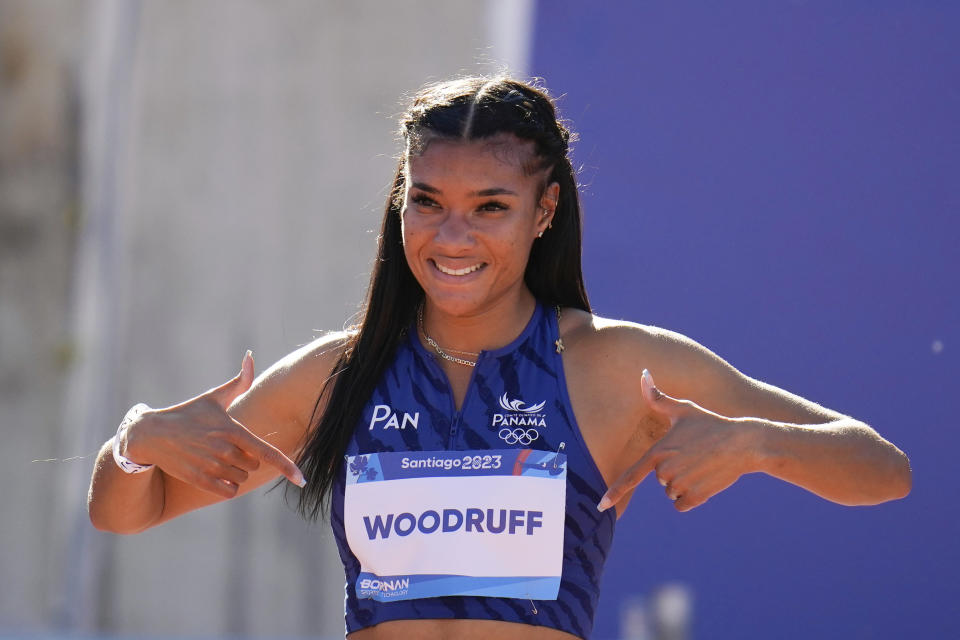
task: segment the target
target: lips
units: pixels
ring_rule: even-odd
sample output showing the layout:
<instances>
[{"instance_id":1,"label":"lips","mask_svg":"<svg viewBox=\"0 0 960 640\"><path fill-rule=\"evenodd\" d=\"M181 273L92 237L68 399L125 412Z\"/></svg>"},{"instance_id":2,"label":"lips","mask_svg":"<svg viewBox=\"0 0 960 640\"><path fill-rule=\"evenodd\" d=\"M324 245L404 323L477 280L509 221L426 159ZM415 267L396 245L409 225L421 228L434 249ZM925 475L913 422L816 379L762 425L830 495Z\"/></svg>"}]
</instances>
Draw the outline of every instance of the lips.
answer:
<instances>
[{"instance_id":1,"label":"lips","mask_svg":"<svg viewBox=\"0 0 960 640\"><path fill-rule=\"evenodd\" d=\"M438 263L434 260L430 260L431 264L435 267L437 271L446 275L462 277L475 272L485 267L487 263L479 262L459 268L456 268Z\"/></svg>"}]
</instances>

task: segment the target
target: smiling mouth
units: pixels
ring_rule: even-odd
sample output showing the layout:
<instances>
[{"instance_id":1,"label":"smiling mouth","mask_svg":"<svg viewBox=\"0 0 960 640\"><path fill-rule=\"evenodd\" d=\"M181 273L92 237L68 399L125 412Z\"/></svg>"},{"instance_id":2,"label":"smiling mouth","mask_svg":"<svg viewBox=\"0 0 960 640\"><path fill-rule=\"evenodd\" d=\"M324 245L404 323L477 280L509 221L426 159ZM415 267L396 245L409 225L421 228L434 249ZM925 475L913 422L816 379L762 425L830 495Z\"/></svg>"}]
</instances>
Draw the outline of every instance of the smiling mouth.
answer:
<instances>
[{"instance_id":1,"label":"smiling mouth","mask_svg":"<svg viewBox=\"0 0 960 640\"><path fill-rule=\"evenodd\" d=\"M459 269L451 269L440 264L433 260L429 260L437 270L447 275L458 276L464 276L474 272L486 266L486 263L480 263Z\"/></svg>"}]
</instances>

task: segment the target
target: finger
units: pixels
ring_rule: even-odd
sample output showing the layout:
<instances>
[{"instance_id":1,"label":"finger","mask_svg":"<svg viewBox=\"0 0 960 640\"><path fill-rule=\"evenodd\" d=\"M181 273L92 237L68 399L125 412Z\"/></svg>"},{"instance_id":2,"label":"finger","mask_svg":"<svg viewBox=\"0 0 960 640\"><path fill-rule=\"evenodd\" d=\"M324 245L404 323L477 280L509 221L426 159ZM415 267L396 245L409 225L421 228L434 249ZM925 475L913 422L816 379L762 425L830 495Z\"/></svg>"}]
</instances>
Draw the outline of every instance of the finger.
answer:
<instances>
[{"instance_id":1,"label":"finger","mask_svg":"<svg viewBox=\"0 0 960 640\"><path fill-rule=\"evenodd\" d=\"M260 466L260 459L246 451L230 443L230 450L223 458L234 466L243 469L248 472L257 470Z\"/></svg>"},{"instance_id":2,"label":"finger","mask_svg":"<svg viewBox=\"0 0 960 640\"><path fill-rule=\"evenodd\" d=\"M726 490L738 480L739 476L718 473L716 469L704 468L697 472L686 474L678 484L682 487L686 487L686 491L681 491L683 499L678 509L685 511L701 505L718 494Z\"/></svg>"},{"instance_id":3,"label":"finger","mask_svg":"<svg viewBox=\"0 0 960 640\"><path fill-rule=\"evenodd\" d=\"M225 410L230 406L235 399L247 391L252 384L254 377L254 363L251 350L247 350L242 360L241 370L235 377L223 384L207 392L206 396L212 399Z\"/></svg>"},{"instance_id":4,"label":"finger","mask_svg":"<svg viewBox=\"0 0 960 640\"><path fill-rule=\"evenodd\" d=\"M655 474L660 484L665 487L669 484L673 483L678 472L677 465L673 464L674 458L665 458L655 465Z\"/></svg>"},{"instance_id":5,"label":"finger","mask_svg":"<svg viewBox=\"0 0 960 640\"><path fill-rule=\"evenodd\" d=\"M236 445L252 454L260 460L279 470L291 482L301 487L305 486L306 481L302 473L295 463L291 460L281 451L244 428L232 432Z\"/></svg>"},{"instance_id":6,"label":"finger","mask_svg":"<svg viewBox=\"0 0 960 640\"><path fill-rule=\"evenodd\" d=\"M654 445L633 465L616 480L608 489L597 505L597 509L602 512L614 505L643 480L654 468L664 454Z\"/></svg>"},{"instance_id":7,"label":"finger","mask_svg":"<svg viewBox=\"0 0 960 640\"><path fill-rule=\"evenodd\" d=\"M664 393L657 388L648 369L644 369L641 378L641 390L644 398L650 407L654 410L667 415L671 420L671 424L685 407L686 403L670 396Z\"/></svg>"},{"instance_id":8,"label":"finger","mask_svg":"<svg viewBox=\"0 0 960 640\"><path fill-rule=\"evenodd\" d=\"M716 413L699 405L692 400L673 397L662 392L655 384L648 370L644 369L641 379L641 388L643 397L651 408L668 416L672 426L676 423L677 419L691 412L705 413L717 417Z\"/></svg>"},{"instance_id":9,"label":"finger","mask_svg":"<svg viewBox=\"0 0 960 640\"><path fill-rule=\"evenodd\" d=\"M207 445L221 462L225 463L247 471L253 471L259 468L260 464L259 458L244 450L239 447L232 442L219 436L218 439L211 442ZM234 427L241 429L245 428L238 422L233 419Z\"/></svg>"},{"instance_id":10,"label":"finger","mask_svg":"<svg viewBox=\"0 0 960 640\"><path fill-rule=\"evenodd\" d=\"M695 490L688 490L688 492L678 497L674 502L674 506L678 511L685 512L701 505L707 501L710 496L704 493L699 492Z\"/></svg>"},{"instance_id":11,"label":"finger","mask_svg":"<svg viewBox=\"0 0 960 640\"><path fill-rule=\"evenodd\" d=\"M668 499L675 502L684 494L683 490L668 483L665 487L665 493Z\"/></svg>"},{"instance_id":12,"label":"finger","mask_svg":"<svg viewBox=\"0 0 960 640\"><path fill-rule=\"evenodd\" d=\"M701 467L680 475L673 479L671 485L676 489L677 499L673 502L678 511L686 511L701 505L718 493L732 485L735 480L726 477L722 478L718 477L716 469L709 467Z\"/></svg>"},{"instance_id":13,"label":"finger","mask_svg":"<svg viewBox=\"0 0 960 640\"><path fill-rule=\"evenodd\" d=\"M221 464L214 475L223 481L227 481L238 486L247 480L249 476L248 472L235 466L227 464Z\"/></svg>"},{"instance_id":14,"label":"finger","mask_svg":"<svg viewBox=\"0 0 960 640\"><path fill-rule=\"evenodd\" d=\"M216 477L203 473L198 472L181 479L190 484L208 492L227 499L232 498L236 495L239 489L238 485L223 481Z\"/></svg>"}]
</instances>

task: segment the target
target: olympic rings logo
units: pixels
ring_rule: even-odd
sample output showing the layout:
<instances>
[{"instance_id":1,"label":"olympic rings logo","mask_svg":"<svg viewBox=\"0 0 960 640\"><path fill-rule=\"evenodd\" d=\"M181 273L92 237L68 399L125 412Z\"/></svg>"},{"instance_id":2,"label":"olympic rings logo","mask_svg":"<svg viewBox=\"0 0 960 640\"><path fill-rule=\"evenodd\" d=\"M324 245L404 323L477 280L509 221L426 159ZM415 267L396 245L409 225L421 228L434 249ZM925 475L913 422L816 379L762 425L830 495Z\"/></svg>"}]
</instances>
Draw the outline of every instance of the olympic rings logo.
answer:
<instances>
[{"instance_id":1,"label":"olympic rings logo","mask_svg":"<svg viewBox=\"0 0 960 640\"><path fill-rule=\"evenodd\" d=\"M507 445L518 444L526 446L530 444L539 437L539 432L534 429L526 429L518 428L512 429L504 428L499 431L498 435Z\"/></svg>"}]
</instances>

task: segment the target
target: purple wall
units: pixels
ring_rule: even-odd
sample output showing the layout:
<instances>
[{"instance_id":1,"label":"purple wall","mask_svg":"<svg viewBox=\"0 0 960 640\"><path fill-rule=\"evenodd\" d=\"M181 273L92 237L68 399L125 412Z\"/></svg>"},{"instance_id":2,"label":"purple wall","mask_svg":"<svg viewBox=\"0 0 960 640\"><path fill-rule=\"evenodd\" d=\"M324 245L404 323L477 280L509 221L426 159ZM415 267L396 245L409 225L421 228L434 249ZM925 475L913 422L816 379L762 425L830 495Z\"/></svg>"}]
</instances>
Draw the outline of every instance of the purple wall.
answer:
<instances>
[{"instance_id":1,"label":"purple wall","mask_svg":"<svg viewBox=\"0 0 960 640\"><path fill-rule=\"evenodd\" d=\"M910 455L914 470L914 492L904 500L875 507L845 508L767 476L751 475L691 513L677 514L651 477L640 487L620 524L605 578L595 637L617 637L622 600L676 579L694 590L694 638L859 638L956 637L960 526L955 458L960 431L953 408L960 350L960 194L960 5L945 2L595 3L549 1L538 6L533 73L544 78L582 138L574 151L584 185L586 279L597 313L675 329L703 343L745 372L866 421Z\"/></svg>"}]
</instances>

